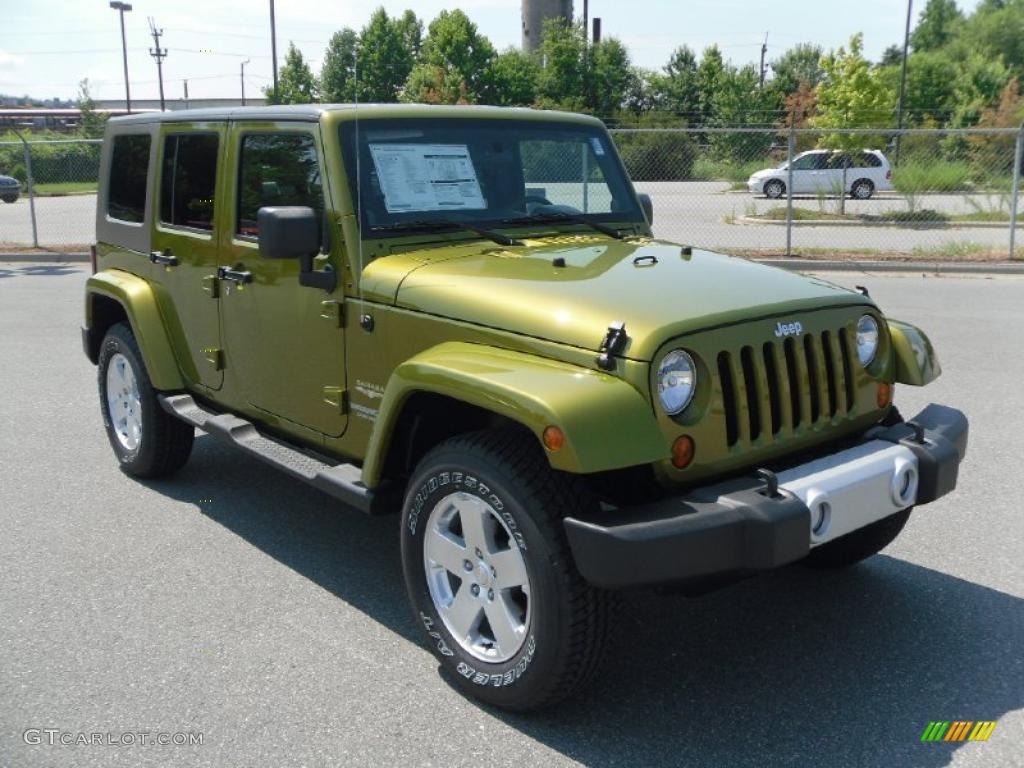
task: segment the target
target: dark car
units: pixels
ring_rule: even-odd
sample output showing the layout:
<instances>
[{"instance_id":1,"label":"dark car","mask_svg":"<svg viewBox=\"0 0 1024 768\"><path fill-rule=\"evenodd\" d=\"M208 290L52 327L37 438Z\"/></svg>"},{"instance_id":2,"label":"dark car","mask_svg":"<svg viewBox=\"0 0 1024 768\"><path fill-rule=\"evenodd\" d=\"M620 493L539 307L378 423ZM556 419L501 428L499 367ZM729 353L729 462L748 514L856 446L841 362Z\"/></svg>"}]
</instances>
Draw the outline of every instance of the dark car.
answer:
<instances>
[{"instance_id":1,"label":"dark car","mask_svg":"<svg viewBox=\"0 0 1024 768\"><path fill-rule=\"evenodd\" d=\"M0 200L6 203L14 203L19 198L21 191L21 185L18 180L10 176L0 175Z\"/></svg>"}]
</instances>

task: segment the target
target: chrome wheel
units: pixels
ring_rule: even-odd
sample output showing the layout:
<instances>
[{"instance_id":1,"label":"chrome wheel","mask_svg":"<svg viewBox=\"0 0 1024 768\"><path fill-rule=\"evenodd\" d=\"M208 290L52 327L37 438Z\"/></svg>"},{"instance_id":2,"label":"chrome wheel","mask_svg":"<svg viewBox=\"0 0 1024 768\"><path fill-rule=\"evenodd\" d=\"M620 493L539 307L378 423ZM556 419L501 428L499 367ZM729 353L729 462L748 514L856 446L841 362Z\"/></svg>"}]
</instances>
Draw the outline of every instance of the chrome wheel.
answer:
<instances>
[{"instance_id":1,"label":"chrome wheel","mask_svg":"<svg viewBox=\"0 0 1024 768\"><path fill-rule=\"evenodd\" d=\"M142 418L140 394L136 377L128 360L124 355L118 352L111 356L106 369L106 398L108 414L114 432L121 446L128 451L133 451L138 447L142 433Z\"/></svg>"},{"instance_id":2,"label":"chrome wheel","mask_svg":"<svg viewBox=\"0 0 1024 768\"><path fill-rule=\"evenodd\" d=\"M523 645L529 628L531 609L530 585L525 560L519 547L505 522L489 503L473 495L457 492L442 498L431 512L424 535L423 554L429 592L435 608L451 635L468 654L490 663L500 663L513 658Z\"/></svg>"}]
</instances>

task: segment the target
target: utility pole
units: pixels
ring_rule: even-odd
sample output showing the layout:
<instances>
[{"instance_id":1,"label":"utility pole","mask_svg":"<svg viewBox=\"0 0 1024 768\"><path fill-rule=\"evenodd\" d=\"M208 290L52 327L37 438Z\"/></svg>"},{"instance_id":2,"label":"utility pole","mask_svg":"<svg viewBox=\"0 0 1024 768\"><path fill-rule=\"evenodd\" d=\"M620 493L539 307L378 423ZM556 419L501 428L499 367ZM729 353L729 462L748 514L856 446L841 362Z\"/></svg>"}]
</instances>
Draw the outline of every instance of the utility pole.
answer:
<instances>
[{"instance_id":1,"label":"utility pole","mask_svg":"<svg viewBox=\"0 0 1024 768\"><path fill-rule=\"evenodd\" d=\"M110 8L117 10L119 13L122 42L124 75L126 98L126 110L130 115L131 107L128 69L126 39L124 21L124 13L132 10L133 5L115 0L109 3Z\"/></svg>"},{"instance_id":2,"label":"utility pole","mask_svg":"<svg viewBox=\"0 0 1024 768\"><path fill-rule=\"evenodd\" d=\"M183 79L184 95L184 99L185 109L189 109L188 79Z\"/></svg>"},{"instance_id":3,"label":"utility pole","mask_svg":"<svg viewBox=\"0 0 1024 768\"><path fill-rule=\"evenodd\" d=\"M241 104L243 107L246 106L245 88L245 65L251 62L247 59L241 63L240 69L241 71L240 75L241 89Z\"/></svg>"},{"instance_id":4,"label":"utility pole","mask_svg":"<svg viewBox=\"0 0 1024 768\"><path fill-rule=\"evenodd\" d=\"M160 107L161 111L165 111L165 105L164 88L162 72L162 61L167 55L167 48L160 49L160 38L163 34L163 30L156 27L153 17L148 17L148 20L155 47L149 49L149 53L156 61L158 69L158 76L160 100Z\"/></svg>"},{"instance_id":5,"label":"utility pole","mask_svg":"<svg viewBox=\"0 0 1024 768\"><path fill-rule=\"evenodd\" d=\"M760 60L760 86L763 90L766 74L765 60L766 58L768 32L766 32L761 49Z\"/></svg>"},{"instance_id":6,"label":"utility pole","mask_svg":"<svg viewBox=\"0 0 1024 768\"><path fill-rule=\"evenodd\" d=\"M275 13L275 5L274 0L270 0L271 43L272 47L272 58L273 84L274 94L276 99L278 88L278 68L276 50L276 36Z\"/></svg>"},{"instance_id":7,"label":"utility pole","mask_svg":"<svg viewBox=\"0 0 1024 768\"><path fill-rule=\"evenodd\" d=\"M901 131L903 127L904 103L905 97L909 38L912 16L912 0L908 0L902 65L899 95L897 111L897 128ZM901 133L897 133L896 138L894 157L894 165L899 165Z\"/></svg>"}]
</instances>

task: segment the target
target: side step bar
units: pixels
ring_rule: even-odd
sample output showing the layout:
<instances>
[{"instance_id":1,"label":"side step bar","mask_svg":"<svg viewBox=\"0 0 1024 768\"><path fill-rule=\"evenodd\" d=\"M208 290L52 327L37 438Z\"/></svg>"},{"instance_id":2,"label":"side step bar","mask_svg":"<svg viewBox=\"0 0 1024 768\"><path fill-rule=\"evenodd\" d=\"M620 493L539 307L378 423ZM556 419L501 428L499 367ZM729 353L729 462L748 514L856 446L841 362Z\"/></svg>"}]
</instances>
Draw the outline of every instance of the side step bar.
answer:
<instances>
[{"instance_id":1,"label":"side step bar","mask_svg":"<svg viewBox=\"0 0 1024 768\"><path fill-rule=\"evenodd\" d=\"M232 443L247 453L289 474L362 511L375 514L386 512L372 490L362 485L360 468L350 464L330 464L259 433L253 424L232 414L211 411L196 403L191 395L184 394L158 396L160 403L167 412L215 437Z\"/></svg>"}]
</instances>

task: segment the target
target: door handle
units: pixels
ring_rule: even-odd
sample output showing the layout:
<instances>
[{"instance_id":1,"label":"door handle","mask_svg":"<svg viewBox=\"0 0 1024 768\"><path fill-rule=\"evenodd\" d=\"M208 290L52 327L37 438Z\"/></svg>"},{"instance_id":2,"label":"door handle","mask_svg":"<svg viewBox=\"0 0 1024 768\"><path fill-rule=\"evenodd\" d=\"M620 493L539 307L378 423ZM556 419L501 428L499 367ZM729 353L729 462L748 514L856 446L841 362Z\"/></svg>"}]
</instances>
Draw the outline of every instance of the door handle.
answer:
<instances>
[{"instance_id":1,"label":"door handle","mask_svg":"<svg viewBox=\"0 0 1024 768\"><path fill-rule=\"evenodd\" d=\"M170 266L178 266L178 260L176 256L174 256L170 249L166 249L163 251L151 251L149 258L152 263Z\"/></svg>"},{"instance_id":2,"label":"door handle","mask_svg":"<svg viewBox=\"0 0 1024 768\"><path fill-rule=\"evenodd\" d=\"M252 273L245 270L236 270L226 267L220 266L217 271L217 277L222 280L226 280L241 284L251 283L253 279Z\"/></svg>"}]
</instances>

